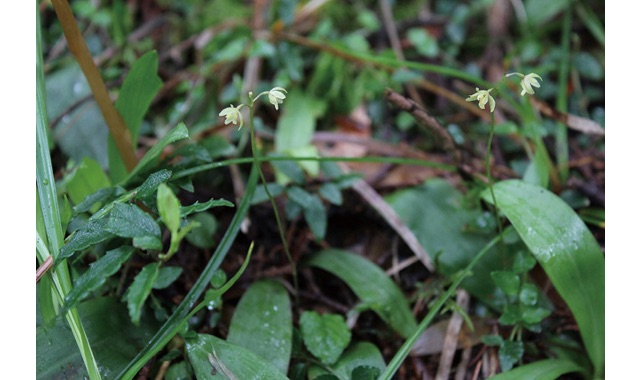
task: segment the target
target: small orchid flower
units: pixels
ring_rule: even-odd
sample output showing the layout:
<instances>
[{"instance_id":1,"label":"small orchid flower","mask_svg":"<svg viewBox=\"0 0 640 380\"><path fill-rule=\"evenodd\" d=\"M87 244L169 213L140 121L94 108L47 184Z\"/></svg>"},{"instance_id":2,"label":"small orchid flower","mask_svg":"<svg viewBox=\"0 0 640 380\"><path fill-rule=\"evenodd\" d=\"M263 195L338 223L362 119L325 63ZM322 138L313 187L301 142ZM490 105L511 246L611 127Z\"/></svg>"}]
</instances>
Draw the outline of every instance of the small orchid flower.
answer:
<instances>
[{"instance_id":1,"label":"small orchid flower","mask_svg":"<svg viewBox=\"0 0 640 380\"><path fill-rule=\"evenodd\" d=\"M536 73L532 73L525 75L516 72L512 73L506 74L507 77L514 75L519 76L521 79L520 86L522 87L521 96L525 96L525 93L531 94L535 94L533 87L539 88L540 84L537 79L541 80L542 82L542 78Z\"/></svg>"},{"instance_id":2,"label":"small orchid flower","mask_svg":"<svg viewBox=\"0 0 640 380\"><path fill-rule=\"evenodd\" d=\"M495 99L489 93L494 89L485 90L481 90L476 87L476 93L472 94L465 100L469 102L478 101L478 105L480 109L485 109L485 106L488 102L490 106L490 111L493 112L495 108Z\"/></svg>"},{"instance_id":3,"label":"small orchid flower","mask_svg":"<svg viewBox=\"0 0 640 380\"><path fill-rule=\"evenodd\" d=\"M276 110L278 110L278 108L279 104L283 103L283 101L286 97L285 93L287 92L284 88L280 87L275 87L269 91L268 94L268 98L270 103L274 105Z\"/></svg>"},{"instance_id":4,"label":"small orchid flower","mask_svg":"<svg viewBox=\"0 0 640 380\"><path fill-rule=\"evenodd\" d=\"M244 105L242 104L235 108L232 104L230 106L222 110L219 114L219 116L225 116L225 126L231 123L237 125L239 120L239 125L238 129L241 129L243 125L243 118L240 110Z\"/></svg>"}]
</instances>

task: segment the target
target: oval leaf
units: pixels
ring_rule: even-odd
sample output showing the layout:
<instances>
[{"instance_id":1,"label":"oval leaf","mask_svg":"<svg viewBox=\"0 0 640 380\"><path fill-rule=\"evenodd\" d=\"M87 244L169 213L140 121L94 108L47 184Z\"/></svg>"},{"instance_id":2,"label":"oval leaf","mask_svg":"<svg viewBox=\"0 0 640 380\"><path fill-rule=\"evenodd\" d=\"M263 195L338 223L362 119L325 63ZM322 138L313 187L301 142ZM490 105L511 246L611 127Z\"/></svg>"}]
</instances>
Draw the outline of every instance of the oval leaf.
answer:
<instances>
[{"instance_id":1,"label":"oval leaf","mask_svg":"<svg viewBox=\"0 0 640 380\"><path fill-rule=\"evenodd\" d=\"M285 374L288 370L292 347L292 318L290 300L286 290L280 283L272 280L263 280L254 283L243 295L236 308L229 329L227 341L250 350L271 364Z\"/></svg>"},{"instance_id":2,"label":"oval leaf","mask_svg":"<svg viewBox=\"0 0 640 380\"><path fill-rule=\"evenodd\" d=\"M135 205L131 204L116 203L111 212L106 228L110 232L118 236L132 238L146 236L155 236L159 237L161 232L157 222L148 214Z\"/></svg>"},{"instance_id":3,"label":"oval leaf","mask_svg":"<svg viewBox=\"0 0 640 380\"><path fill-rule=\"evenodd\" d=\"M211 379L230 380L259 379L287 380L287 377L269 363L251 351L213 336L199 333L196 339L187 339L186 344L188 357L194 370L197 379Z\"/></svg>"},{"instance_id":4,"label":"oval leaf","mask_svg":"<svg viewBox=\"0 0 640 380\"><path fill-rule=\"evenodd\" d=\"M179 201L171 189L165 183L161 183L158 187L157 196L157 206L162 220L172 234L176 234L180 226L180 203Z\"/></svg>"},{"instance_id":5,"label":"oval leaf","mask_svg":"<svg viewBox=\"0 0 640 380\"><path fill-rule=\"evenodd\" d=\"M405 338L412 334L417 326L415 319L410 310L403 293L393 281L388 277L384 271L364 257L341 250L330 249L319 252L311 257L307 264L326 270L345 281L354 292L364 303L368 305L393 329Z\"/></svg>"},{"instance_id":6,"label":"oval leaf","mask_svg":"<svg viewBox=\"0 0 640 380\"><path fill-rule=\"evenodd\" d=\"M597 241L577 214L560 198L545 189L517 180L501 181L493 186L499 209L505 214L541 265L557 290L571 310L578 324L583 341L594 366L597 378L604 370L604 291L605 287L604 272L604 258ZM486 189L481 196L491 204L491 194Z\"/></svg>"},{"instance_id":7,"label":"oval leaf","mask_svg":"<svg viewBox=\"0 0 640 380\"><path fill-rule=\"evenodd\" d=\"M323 363L329 365L335 363L349 343L351 338L351 333L343 317L337 314L322 314L312 311L303 313L300 319L300 327L302 338L306 348Z\"/></svg>"}]
</instances>

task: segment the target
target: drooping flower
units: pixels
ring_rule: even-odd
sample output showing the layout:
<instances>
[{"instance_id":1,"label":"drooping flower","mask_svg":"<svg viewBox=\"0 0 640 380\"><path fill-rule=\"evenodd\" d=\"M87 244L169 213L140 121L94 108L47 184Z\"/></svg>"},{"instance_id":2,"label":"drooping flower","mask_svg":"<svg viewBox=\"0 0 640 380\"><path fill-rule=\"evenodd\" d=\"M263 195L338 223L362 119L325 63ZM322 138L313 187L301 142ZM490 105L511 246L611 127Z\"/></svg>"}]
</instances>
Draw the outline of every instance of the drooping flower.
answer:
<instances>
[{"instance_id":1,"label":"drooping flower","mask_svg":"<svg viewBox=\"0 0 640 380\"><path fill-rule=\"evenodd\" d=\"M232 104L230 106L222 110L219 114L219 116L225 116L225 125L232 123L238 125L239 120L239 125L238 129L242 128L243 124L243 118L240 110L243 105L242 104L235 108Z\"/></svg>"},{"instance_id":2,"label":"drooping flower","mask_svg":"<svg viewBox=\"0 0 640 380\"><path fill-rule=\"evenodd\" d=\"M495 99L489 93L494 89L485 90L481 90L476 87L476 93L472 94L465 100L469 102L478 101L479 108L484 109L488 101L490 107L490 112L494 112L495 106Z\"/></svg>"},{"instance_id":3,"label":"drooping flower","mask_svg":"<svg viewBox=\"0 0 640 380\"><path fill-rule=\"evenodd\" d=\"M283 101L286 97L287 96L283 93L287 93L287 92L284 88L280 87L275 87L269 91L268 94L268 98L270 103L274 105L276 110L278 110L279 104L283 103Z\"/></svg>"},{"instance_id":4,"label":"drooping flower","mask_svg":"<svg viewBox=\"0 0 640 380\"><path fill-rule=\"evenodd\" d=\"M539 88L540 84L538 80L542 81L542 78L538 74L534 73L530 73L526 75L516 72L514 73L505 74L508 77L514 75L519 76L521 79L520 85L522 89L521 96L525 96L525 93L531 94L535 94L533 87Z\"/></svg>"}]
</instances>

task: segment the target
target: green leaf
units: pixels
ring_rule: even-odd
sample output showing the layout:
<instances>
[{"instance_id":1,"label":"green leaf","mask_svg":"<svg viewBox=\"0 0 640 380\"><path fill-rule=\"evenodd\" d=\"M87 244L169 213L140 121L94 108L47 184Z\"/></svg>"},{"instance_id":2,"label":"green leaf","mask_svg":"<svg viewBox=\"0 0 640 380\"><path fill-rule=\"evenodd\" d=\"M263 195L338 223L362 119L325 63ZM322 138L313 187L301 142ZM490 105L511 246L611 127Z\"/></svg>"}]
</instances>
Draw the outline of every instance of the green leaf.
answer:
<instances>
[{"instance_id":1,"label":"green leaf","mask_svg":"<svg viewBox=\"0 0 640 380\"><path fill-rule=\"evenodd\" d=\"M343 317L337 314L325 314L321 315L314 311L305 311L300 318L300 330L305 347L317 358L323 363L329 365L335 363L349 343L351 338L351 333Z\"/></svg>"},{"instance_id":2,"label":"green leaf","mask_svg":"<svg viewBox=\"0 0 640 380\"><path fill-rule=\"evenodd\" d=\"M503 342L498 352L500 363L501 369L504 371L509 371L513 366L517 362L521 359L524 352L524 344L520 341L512 341L508 340Z\"/></svg>"},{"instance_id":3,"label":"green leaf","mask_svg":"<svg viewBox=\"0 0 640 380\"><path fill-rule=\"evenodd\" d=\"M519 300L525 305L531 306L536 304L538 300L538 290L535 285L530 283L525 283L522 288L519 295Z\"/></svg>"},{"instance_id":4,"label":"green leaf","mask_svg":"<svg viewBox=\"0 0 640 380\"><path fill-rule=\"evenodd\" d=\"M176 234L180 227L180 202L171 189L166 184L162 183L158 186L157 199L157 205L160 216L162 220L172 234Z\"/></svg>"},{"instance_id":5,"label":"green leaf","mask_svg":"<svg viewBox=\"0 0 640 380\"><path fill-rule=\"evenodd\" d=\"M191 214L208 210L215 207L222 207L220 206L229 207L234 207L234 204L224 199L220 199L216 200L211 198L209 201L202 203L196 202L192 205L186 206L181 207L181 211L180 213L183 218Z\"/></svg>"},{"instance_id":6,"label":"green leaf","mask_svg":"<svg viewBox=\"0 0 640 380\"><path fill-rule=\"evenodd\" d=\"M292 348L292 317L290 300L286 289L278 282L271 280L262 280L253 283L242 296L235 310L229 329L227 341L238 346L246 348L270 363L283 374L287 374Z\"/></svg>"},{"instance_id":7,"label":"green leaf","mask_svg":"<svg viewBox=\"0 0 640 380\"><path fill-rule=\"evenodd\" d=\"M481 337L481 340L485 345L490 346L501 346L504 341L502 337L498 335L485 335Z\"/></svg>"},{"instance_id":8,"label":"green leaf","mask_svg":"<svg viewBox=\"0 0 640 380\"><path fill-rule=\"evenodd\" d=\"M333 367L336 373L341 377L345 377L352 380L359 379L369 378L370 374L375 373L379 373L385 369L385 363L382 355L377 347L371 343L367 342L357 342L348 349L345 352ZM376 375L373 379L377 379Z\"/></svg>"},{"instance_id":9,"label":"green leaf","mask_svg":"<svg viewBox=\"0 0 640 380\"><path fill-rule=\"evenodd\" d=\"M579 216L561 199L549 191L518 180L501 181L493 186L499 209L505 214L545 271L547 275L572 312L578 324L582 338L595 368L596 377L602 376L604 369L604 290L605 286L604 273L604 257L598 243ZM485 200L491 203L491 196L486 190L482 195Z\"/></svg>"},{"instance_id":10,"label":"green leaf","mask_svg":"<svg viewBox=\"0 0 640 380\"><path fill-rule=\"evenodd\" d=\"M135 237L150 236L154 236L159 237L161 233L160 228L155 220L148 214L135 205L131 204L116 203L111 212L106 227L107 231L118 236L131 238Z\"/></svg>"},{"instance_id":11,"label":"green leaf","mask_svg":"<svg viewBox=\"0 0 640 380\"><path fill-rule=\"evenodd\" d=\"M425 29L421 28L410 28L407 33L407 37L412 44L420 54L426 57L434 57L438 55L439 51L438 43Z\"/></svg>"},{"instance_id":12,"label":"green leaf","mask_svg":"<svg viewBox=\"0 0 640 380\"><path fill-rule=\"evenodd\" d=\"M110 218L101 218L95 220L89 221L74 232L69 238L66 244L61 248L59 256L55 259L58 261L70 257L74 252L82 250L114 237L115 235L108 231L107 226Z\"/></svg>"},{"instance_id":13,"label":"green leaf","mask_svg":"<svg viewBox=\"0 0 640 380\"><path fill-rule=\"evenodd\" d=\"M137 327L140 323L141 313L145 301L150 294L159 272L160 263L154 262L156 263L147 264L136 276L133 282L127 291L125 295L131 320Z\"/></svg>"},{"instance_id":14,"label":"green leaf","mask_svg":"<svg viewBox=\"0 0 640 380\"><path fill-rule=\"evenodd\" d=\"M519 276L512 272L506 271L495 271L491 272L491 276L498 287L507 295L511 296L516 295L519 289L520 281Z\"/></svg>"},{"instance_id":15,"label":"green leaf","mask_svg":"<svg viewBox=\"0 0 640 380\"><path fill-rule=\"evenodd\" d=\"M173 266L165 266L160 268L156 279L153 285L153 289L163 289L169 286L179 277L182 272L182 268Z\"/></svg>"},{"instance_id":16,"label":"green leaf","mask_svg":"<svg viewBox=\"0 0 640 380\"><path fill-rule=\"evenodd\" d=\"M412 334L417 326L416 321L410 310L404 295L398 287L386 274L383 270L365 258L342 250L329 249L321 251L311 256L307 264L328 271L346 282L347 284L361 300L380 316L392 329L405 338Z\"/></svg>"},{"instance_id":17,"label":"green leaf","mask_svg":"<svg viewBox=\"0 0 640 380\"><path fill-rule=\"evenodd\" d=\"M182 361L177 363L170 366L165 375L164 380L187 380L193 378L193 373L190 367L186 361Z\"/></svg>"},{"instance_id":18,"label":"green leaf","mask_svg":"<svg viewBox=\"0 0 640 380\"><path fill-rule=\"evenodd\" d=\"M542 25L561 12L570 5L570 0L526 0L524 4L528 20L530 24L534 29Z\"/></svg>"},{"instance_id":19,"label":"green leaf","mask_svg":"<svg viewBox=\"0 0 640 380\"><path fill-rule=\"evenodd\" d=\"M71 200L75 205L79 204L89 195L94 193L99 190L110 187L111 183L99 164L94 160L88 157L82 159L79 165L68 180L66 186L67 192ZM97 211L97 208L92 211Z\"/></svg>"},{"instance_id":20,"label":"green leaf","mask_svg":"<svg viewBox=\"0 0 640 380\"><path fill-rule=\"evenodd\" d=\"M92 210L92 212L98 211L96 206L96 208L92 207L95 205L98 206L105 203L112 198L118 194L123 189L114 187L108 187L106 188L102 188L91 194L86 196L83 201L76 205L73 209L73 213L77 214L85 212Z\"/></svg>"},{"instance_id":21,"label":"green leaf","mask_svg":"<svg viewBox=\"0 0 640 380\"><path fill-rule=\"evenodd\" d=\"M137 236L133 238L133 246L142 250L153 251L161 251L163 247L162 241L160 236L144 235L146 236Z\"/></svg>"},{"instance_id":22,"label":"green leaf","mask_svg":"<svg viewBox=\"0 0 640 380\"><path fill-rule=\"evenodd\" d=\"M204 212L193 215L195 216L189 218L189 222L195 221L200 225L194 228L184 237L193 245L200 248L210 248L214 246L215 242L214 238L213 238L218 227L218 223L215 217L209 213Z\"/></svg>"},{"instance_id":23,"label":"green leaf","mask_svg":"<svg viewBox=\"0 0 640 380\"><path fill-rule=\"evenodd\" d=\"M546 188L548 186L549 178L549 169L547 157L546 150L541 142L537 148L533 159L527 168L523 177L524 181L538 186Z\"/></svg>"},{"instance_id":24,"label":"green leaf","mask_svg":"<svg viewBox=\"0 0 640 380\"><path fill-rule=\"evenodd\" d=\"M250 379L287 380L287 377L281 373L278 369L251 351L213 336L204 334L198 334L196 339L186 339L186 346L189 360L194 370L197 379L218 379L222 380L235 379L241 380ZM216 375L211 374L215 369Z\"/></svg>"},{"instance_id":25,"label":"green leaf","mask_svg":"<svg viewBox=\"0 0 640 380\"><path fill-rule=\"evenodd\" d=\"M156 158L160 156L165 147L172 143L189 137L187 128L184 123L180 123L168 133L153 146L143 157L138 164L121 183L125 183L137 175L151 166Z\"/></svg>"},{"instance_id":26,"label":"green leaf","mask_svg":"<svg viewBox=\"0 0 640 380\"><path fill-rule=\"evenodd\" d=\"M580 371L581 367L569 360L565 359L547 359L524 365L506 372L501 373L496 375L491 378L493 380L519 380L523 379L532 380L554 380L560 378L562 375Z\"/></svg>"},{"instance_id":27,"label":"green leaf","mask_svg":"<svg viewBox=\"0 0 640 380\"><path fill-rule=\"evenodd\" d=\"M116 108L122 117L130 132L133 146L137 145L141 123L152 101L162 86L162 79L157 75L158 65L158 56L156 51L148 51L133 64L122 85L118 98L115 103ZM115 183L126 177L127 171L113 140L109 135L109 145L108 149L110 173Z\"/></svg>"},{"instance_id":28,"label":"green leaf","mask_svg":"<svg viewBox=\"0 0 640 380\"><path fill-rule=\"evenodd\" d=\"M123 263L128 260L135 248L128 246L124 246L113 250L107 251L105 255L90 265L89 269L85 272L74 282L74 286L65 298L64 309L59 313L64 315L66 311L72 308L91 292L97 289L104 284L107 278L117 272Z\"/></svg>"},{"instance_id":29,"label":"green leaf","mask_svg":"<svg viewBox=\"0 0 640 380\"><path fill-rule=\"evenodd\" d=\"M321 239L325 236L327 224L327 219L326 210L320 198L316 195L312 194L297 186L293 186L287 190L287 194L291 200L297 204L303 209L304 217L312 232L317 239Z\"/></svg>"},{"instance_id":30,"label":"green leaf","mask_svg":"<svg viewBox=\"0 0 640 380\"><path fill-rule=\"evenodd\" d=\"M342 205L342 194L339 187L335 183L327 182L320 186L318 193L325 199L331 203L338 206Z\"/></svg>"},{"instance_id":31,"label":"green leaf","mask_svg":"<svg viewBox=\"0 0 640 380\"><path fill-rule=\"evenodd\" d=\"M152 313L145 313L139 326L133 326L128 317L126 307L114 297L102 297L79 303L77 307L80 316L100 367L100 371L104 379L112 379L147 343L159 327L160 323L154 319ZM40 326L36 328L36 378L40 380L57 379L82 379L89 378L78 349L64 317L59 316L53 326Z\"/></svg>"},{"instance_id":32,"label":"green leaf","mask_svg":"<svg viewBox=\"0 0 640 380\"><path fill-rule=\"evenodd\" d=\"M493 234L483 234L472 231L468 227L475 225L476 221L483 218L483 211L478 207L465 206L465 197L454 186L443 180L433 179L417 187L398 191L385 198L391 207L397 212L401 219L415 234L419 242L426 250L436 265L437 271L451 277L465 267L491 240ZM473 276L466 278L462 284L465 289L488 305L498 309L502 308L495 296L496 287L490 275L492 271L504 269L509 263L499 254L499 250L491 249L473 269Z\"/></svg>"},{"instance_id":33,"label":"green leaf","mask_svg":"<svg viewBox=\"0 0 640 380\"><path fill-rule=\"evenodd\" d=\"M140 199L143 200L150 197L154 195L159 185L166 182L170 179L172 175L172 171L166 169L162 169L158 171L153 173L138 187L136 195L136 199Z\"/></svg>"},{"instance_id":34,"label":"green leaf","mask_svg":"<svg viewBox=\"0 0 640 380\"><path fill-rule=\"evenodd\" d=\"M258 204L269 200L267 193L263 186L257 187L252 200L251 201L252 205ZM265 186L267 186L269 192L274 198L278 196L284 192L285 188L283 185L276 183L269 183Z\"/></svg>"}]
</instances>

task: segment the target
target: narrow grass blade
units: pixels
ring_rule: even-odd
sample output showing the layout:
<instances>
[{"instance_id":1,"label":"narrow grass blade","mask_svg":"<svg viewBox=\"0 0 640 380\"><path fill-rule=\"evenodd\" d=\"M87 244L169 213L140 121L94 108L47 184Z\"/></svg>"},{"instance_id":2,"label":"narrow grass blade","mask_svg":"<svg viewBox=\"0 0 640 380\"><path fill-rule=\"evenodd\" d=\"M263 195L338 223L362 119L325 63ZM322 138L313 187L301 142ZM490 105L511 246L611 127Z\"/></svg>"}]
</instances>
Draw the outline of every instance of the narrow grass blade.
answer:
<instances>
[{"instance_id":1,"label":"narrow grass blade","mask_svg":"<svg viewBox=\"0 0 640 380\"><path fill-rule=\"evenodd\" d=\"M603 376L604 366L605 309L604 302L605 279L604 270L604 256L596 240L579 216L560 198L545 189L517 180L501 181L493 186L499 209L504 213L538 261L557 290L571 310L578 324L583 341L594 366L596 378ZM487 202L491 203L491 197L486 190L482 195Z\"/></svg>"},{"instance_id":2,"label":"narrow grass blade","mask_svg":"<svg viewBox=\"0 0 640 380\"><path fill-rule=\"evenodd\" d=\"M46 235L46 243L38 237L36 244L41 243L41 249L36 248L43 260L48 251L55 259L63 243L63 237L62 224L59 211L55 181L53 174L47 134L47 123L42 51L39 12L36 7L37 46L36 67L37 74L36 99L36 180L38 201L41 207L42 222ZM65 315L71 329L91 379L100 379L101 376L79 316L76 310L72 309ZM60 302L71 289L71 281L67 266L64 262L54 270L51 275L53 277Z\"/></svg>"}]
</instances>

